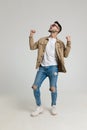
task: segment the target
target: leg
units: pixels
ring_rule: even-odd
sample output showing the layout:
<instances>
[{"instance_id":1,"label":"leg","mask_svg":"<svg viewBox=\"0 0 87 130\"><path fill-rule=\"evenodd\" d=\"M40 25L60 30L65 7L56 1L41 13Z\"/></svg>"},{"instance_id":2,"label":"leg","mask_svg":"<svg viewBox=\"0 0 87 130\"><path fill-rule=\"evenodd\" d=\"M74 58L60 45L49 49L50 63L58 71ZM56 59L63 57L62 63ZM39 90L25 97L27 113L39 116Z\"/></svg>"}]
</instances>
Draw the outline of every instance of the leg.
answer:
<instances>
[{"instance_id":1,"label":"leg","mask_svg":"<svg viewBox=\"0 0 87 130\"><path fill-rule=\"evenodd\" d=\"M54 67L51 67L49 75L50 86L51 96L51 101L52 99L51 105L53 105L51 106L56 105L57 97L57 86L58 72L58 67L56 66L52 66Z\"/></svg>"},{"instance_id":2,"label":"leg","mask_svg":"<svg viewBox=\"0 0 87 130\"><path fill-rule=\"evenodd\" d=\"M36 102L36 103L39 107L41 104L40 91L40 87L42 83L45 79L47 76L45 72L43 67L40 67L36 75L36 77L34 83L32 87L33 89L34 95Z\"/></svg>"},{"instance_id":3,"label":"leg","mask_svg":"<svg viewBox=\"0 0 87 130\"><path fill-rule=\"evenodd\" d=\"M55 91L51 90L51 99L52 101L51 106L56 105L57 97L57 87L56 89L53 85L52 88L53 86L54 90Z\"/></svg>"}]
</instances>

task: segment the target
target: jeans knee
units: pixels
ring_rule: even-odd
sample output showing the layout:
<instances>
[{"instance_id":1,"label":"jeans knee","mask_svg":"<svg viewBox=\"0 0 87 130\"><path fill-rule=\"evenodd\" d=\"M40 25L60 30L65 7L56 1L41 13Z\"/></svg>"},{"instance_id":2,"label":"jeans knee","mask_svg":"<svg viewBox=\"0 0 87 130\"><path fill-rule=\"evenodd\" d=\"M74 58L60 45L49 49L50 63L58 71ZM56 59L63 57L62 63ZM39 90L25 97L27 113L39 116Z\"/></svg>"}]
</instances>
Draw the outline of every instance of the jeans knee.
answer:
<instances>
[{"instance_id":1,"label":"jeans knee","mask_svg":"<svg viewBox=\"0 0 87 130\"><path fill-rule=\"evenodd\" d=\"M54 86L50 87L49 91L50 90L52 92L56 92L56 89Z\"/></svg>"}]
</instances>

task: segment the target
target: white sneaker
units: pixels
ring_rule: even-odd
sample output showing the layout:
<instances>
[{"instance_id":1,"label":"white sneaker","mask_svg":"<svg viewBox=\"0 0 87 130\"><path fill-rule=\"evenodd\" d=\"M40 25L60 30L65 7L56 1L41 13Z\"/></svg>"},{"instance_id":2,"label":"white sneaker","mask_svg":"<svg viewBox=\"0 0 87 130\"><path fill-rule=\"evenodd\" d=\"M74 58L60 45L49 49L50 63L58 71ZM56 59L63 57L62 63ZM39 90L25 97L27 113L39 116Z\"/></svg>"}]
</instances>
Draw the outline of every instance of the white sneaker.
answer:
<instances>
[{"instance_id":1,"label":"white sneaker","mask_svg":"<svg viewBox=\"0 0 87 130\"><path fill-rule=\"evenodd\" d=\"M56 105L53 105L51 109L51 114L53 115L57 115Z\"/></svg>"},{"instance_id":2,"label":"white sneaker","mask_svg":"<svg viewBox=\"0 0 87 130\"><path fill-rule=\"evenodd\" d=\"M38 106L35 111L34 110L31 114L31 116L37 116L42 113L43 113L43 108L40 106Z\"/></svg>"}]
</instances>

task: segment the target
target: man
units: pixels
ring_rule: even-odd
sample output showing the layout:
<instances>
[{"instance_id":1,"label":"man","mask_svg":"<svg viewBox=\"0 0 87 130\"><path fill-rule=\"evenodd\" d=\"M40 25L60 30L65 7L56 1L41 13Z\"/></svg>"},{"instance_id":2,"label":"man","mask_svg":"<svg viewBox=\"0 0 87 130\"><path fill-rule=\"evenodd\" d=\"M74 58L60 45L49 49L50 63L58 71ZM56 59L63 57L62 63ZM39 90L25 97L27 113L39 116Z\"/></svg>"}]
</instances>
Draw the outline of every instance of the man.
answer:
<instances>
[{"instance_id":1,"label":"man","mask_svg":"<svg viewBox=\"0 0 87 130\"><path fill-rule=\"evenodd\" d=\"M39 68L37 72L35 80L32 86L37 107L35 111L31 113L32 116L36 116L43 112L42 104L41 103L40 92L40 88L43 81L48 77L49 79L50 85L51 97L52 100L51 105L51 113L52 115L56 115L57 113L56 109L57 93L57 86L58 72L66 72L66 70L64 64L64 57L67 57L70 51L71 45L71 40L70 36L67 36L66 38L67 42L66 47L63 42L57 38L57 35L61 32L62 28L62 27L58 21L55 21L50 27L48 31L50 32L50 35L46 37L40 39L36 42L34 43L33 35L37 32L34 30L32 30L30 31L29 42L30 49L33 50L38 49L38 54L37 59L36 68Z\"/></svg>"}]
</instances>

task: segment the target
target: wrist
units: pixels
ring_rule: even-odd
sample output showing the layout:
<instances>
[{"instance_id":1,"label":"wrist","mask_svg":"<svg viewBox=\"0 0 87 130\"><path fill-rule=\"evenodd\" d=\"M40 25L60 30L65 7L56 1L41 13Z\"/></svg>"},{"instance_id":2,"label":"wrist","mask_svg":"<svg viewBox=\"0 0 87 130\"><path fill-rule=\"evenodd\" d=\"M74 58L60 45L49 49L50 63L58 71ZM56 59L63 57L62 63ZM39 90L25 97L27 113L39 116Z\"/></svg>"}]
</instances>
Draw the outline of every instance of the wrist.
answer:
<instances>
[{"instance_id":1,"label":"wrist","mask_svg":"<svg viewBox=\"0 0 87 130\"><path fill-rule=\"evenodd\" d=\"M32 33L31 35L30 33L29 37L33 37Z\"/></svg>"},{"instance_id":2,"label":"wrist","mask_svg":"<svg viewBox=\"0 0 87 130\"><path fill-rule=\"evenodd\" d=\"M71 40L67 40L67 42L71 42Z\"/></svg>"},{"instance_id":3,"label":"wrist","mask_svg":"<svg viewBox=\"0 0 87 130\"><path fill-rule=\"evenodd\" d=\"M67 46L71 46L71 41L67 41Z\"/></svg>"}]
</instances>

